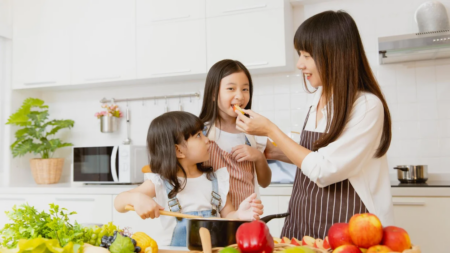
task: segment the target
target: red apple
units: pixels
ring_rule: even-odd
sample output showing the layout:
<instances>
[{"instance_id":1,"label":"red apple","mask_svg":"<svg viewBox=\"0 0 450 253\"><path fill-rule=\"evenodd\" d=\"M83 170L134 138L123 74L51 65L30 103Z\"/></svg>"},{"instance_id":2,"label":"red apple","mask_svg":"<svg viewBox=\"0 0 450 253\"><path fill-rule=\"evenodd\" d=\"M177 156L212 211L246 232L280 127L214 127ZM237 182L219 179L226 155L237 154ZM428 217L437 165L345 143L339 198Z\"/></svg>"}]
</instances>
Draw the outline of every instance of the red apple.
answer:
<instances>
[{"instance_id":1,"label":"red apple","mask_svg":"<svg viewBox=\"0 0 450 253\"><path fill-rule=\"evenodd\" d=\"M314 247L315 239L309 236L304 236L302 240L302 244L305 245L312 247Z\"/></svg>"},{"instance_id":2,"label":"red apple","mask_svg":"<svg viewBox=\"0 0 450 253\"><path fill-rule=\"evenodd\" d=\"M324 249L330 249L331 248L328 238L328 236L326 236L323 242L323 245Z\"/></svg>"},{"instance_id":3,"label":"red apple","mask_svg":"<svg viewBox=\"0 0 450 253\"><path fill-rule=\"evenodd\" d=\"M302 246L302 241L299 240L294 237L291 239L291 244L294 245L298 246Z\"/></svg>"},{"instance_id":4,"label":"red apple","mask_svg":"<svg viewBox=\"0 0 450 253\"><path fill-rule=\"evenodd\" d=\"M369 213L365 213L361 214L356 214L350 219L349 224L349 231L352 242L357 246L363 248L369 248L372 246L380 244L383 237L383 228L381 223L377 216Z\"/></svg>"},{"instance_id":5,"label":"red apple","mask_svg":"<svg viewBox=\"0 0 450 253\"><path fill-rule=\"evenodd\" d=\"M328 242L332 249L336 249L338 247L342 245L353 245L349 232L349 224L345 223L337 223L332 225L328 232Z\"/></svg>"},{"instance_id":6,"label":"red apple","mask_svg":"<svg viewBox=\"0 0 450 253\"><path fill-rule=\"evenodd\" d=\"M282 243L286 244L290 244L291 240L290 239L286 237L282 237L281 242Z\"/></svg>"},{"instance_id":7,"label":"red apple","mask_svg":"<svg viewBox=\"0 0 450 253\"><path fill-rule=\"evenodd\" d=\"M333 250L333 253L361 253L360 249L354 245L342 245Z\"/></svg>"},{"instance_id":8,"label":"red apple","mask_svg":"<svg viewBox=\"0 0 450 253\"><path fill-rule=\"evenodd\" d=\"M315 248L321 249L325 249L323 245L324 243L325 242L321 239L316 239L314 245Z\"/></svg>"},{"instance_id":9,"label":"red apple","mask_svg":"<svg viewBox=\"0 0 450 253\"><path fill-rule=\"evenodd\" d=\"M388 253L393 251L388 247L383 245L375 245L377 246L373 246L368 249L366 253Z\"/></svg>"},{"instance_id":10,"label":"red apple","mask_svg":"<svg viewBox=\"0 0 450 253\"><path fill-rule=\"evenodd\" d=\"M411 244L409 236L407 232L403 229L398 227L392 226L388 226L383 229L383 239L381 244L386 246L390 248L393 251L402 252L407 249L411 249Z\"/></svg>"}]
</instances>

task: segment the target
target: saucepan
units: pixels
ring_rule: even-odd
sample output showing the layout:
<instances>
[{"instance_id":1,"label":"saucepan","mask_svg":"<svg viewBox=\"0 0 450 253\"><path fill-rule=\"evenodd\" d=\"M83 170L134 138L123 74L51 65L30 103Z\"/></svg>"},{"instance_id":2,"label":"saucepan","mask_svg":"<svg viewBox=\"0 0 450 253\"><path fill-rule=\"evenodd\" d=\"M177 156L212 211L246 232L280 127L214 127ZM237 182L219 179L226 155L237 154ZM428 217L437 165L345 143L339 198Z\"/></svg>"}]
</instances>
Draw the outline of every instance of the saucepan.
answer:
<instances>
[{"instance_id":1,"label":"saucepan","mask_svg":"<svg viewBox=\"0 0 450 253\"><path fill-rule=\"evenodd\" d=\"M191 250L202 250L202 243L199 232L200 228L206 228L210 231L212 247L225 247L229 245L236 244L236 233L239 226L245 223L251 222L251 220L239 220L220 218L205 218L198 216L166 211L158 211L162 215L171 216L181 218L187 218L187 247ZM275 214L262 217L260 220L266 223L275 218L284 218L290 215L287 213L282 213L280 214ZM133 206L128 205L124 208L127 210L134 210Z\"/></svg>"},{"instance_id":2,"label":"saucepan","mask_svg":"<svg viewBox=\"0 0 450 253\"><path fill-rule=\"evenodd\" d=\"M425 183L428 179L428 169L427 165L400 165L402 166L397 166L393 169L397 169L398 179L401 183Z\"/></svg>"}]
</instances>

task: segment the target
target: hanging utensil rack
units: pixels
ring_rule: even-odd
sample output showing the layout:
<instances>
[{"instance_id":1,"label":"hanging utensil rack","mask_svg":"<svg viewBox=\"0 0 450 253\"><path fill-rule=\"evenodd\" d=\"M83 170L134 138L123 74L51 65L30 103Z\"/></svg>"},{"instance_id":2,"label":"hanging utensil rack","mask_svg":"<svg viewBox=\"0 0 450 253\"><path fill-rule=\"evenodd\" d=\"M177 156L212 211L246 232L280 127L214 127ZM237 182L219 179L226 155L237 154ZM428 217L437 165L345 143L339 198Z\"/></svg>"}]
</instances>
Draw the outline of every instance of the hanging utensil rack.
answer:
<instances>
[{"instance_id":1,"label":"hanging utensil rack","mask_svg":"<svg viewBox=\"0 0 450 253\"><path fill-rule=\"evenodd\" d=\"M200 93L198 92L193 93L181 94L175 95L157 96L147 97L127 98L116 99L114 98L109 99L103 98L100 101L100 103L103 103L114 102L112 103L119 102L138 101L149 100L165 99L176 98L195 97L200 97Z\"/></svg>"}]
</instances>

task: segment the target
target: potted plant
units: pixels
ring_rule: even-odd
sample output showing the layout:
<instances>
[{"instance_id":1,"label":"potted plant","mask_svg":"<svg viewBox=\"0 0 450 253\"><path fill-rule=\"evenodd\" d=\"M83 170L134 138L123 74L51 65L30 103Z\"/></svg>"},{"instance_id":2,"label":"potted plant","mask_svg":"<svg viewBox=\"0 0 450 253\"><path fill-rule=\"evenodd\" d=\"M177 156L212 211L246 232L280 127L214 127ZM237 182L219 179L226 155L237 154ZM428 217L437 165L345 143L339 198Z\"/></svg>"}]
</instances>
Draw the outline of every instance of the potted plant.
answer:
<instances>
[{"instance_id":1,"label":"potted plant","mask_svg":"<svg viewBox=\"0 0 450 253\"><path fill-rule=\"evenodd\" d=\"M119 105L113 104L110 105L106 104L102 104L104 105L100 106L106 110L100 112L96 112L94 116L100 119L100 131L103 133L110 133L116 131L118 126L118 119L122 117L123 115L118 106Z\"/></svg>"},{"instance_id":2,"label":"potted plant","mask_svg":"<svg viewBox=\"0 0 450 253\"><path fill-rule=\"evenodd\" d=\"M29 153L39 154L41 158L31 159L30 164L33 176L37 184L50 184L57 183L60 179L64 162L64 158L51 158L56 149L73 145L70 143L63 143L60 139L56 138L50 139L60 130L66 128L72 128L75 122L71 120L48 120L48 106L44 105L44 101L36 98L27 98L16 112L9 117L7 124L15 125L21 127L15 134L16 140L11 146L12 153L13 157L22 156Z\"/></svg>"}]
</instances>

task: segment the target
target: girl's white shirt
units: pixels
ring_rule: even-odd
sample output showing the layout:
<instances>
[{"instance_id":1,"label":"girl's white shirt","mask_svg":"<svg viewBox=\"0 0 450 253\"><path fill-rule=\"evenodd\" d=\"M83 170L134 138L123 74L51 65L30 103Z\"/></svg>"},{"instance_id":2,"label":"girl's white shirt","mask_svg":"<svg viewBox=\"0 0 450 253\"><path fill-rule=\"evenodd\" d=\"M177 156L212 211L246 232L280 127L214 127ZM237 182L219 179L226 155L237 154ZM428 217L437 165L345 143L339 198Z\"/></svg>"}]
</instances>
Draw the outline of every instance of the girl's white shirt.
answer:
<instances>
[{"instance_id":1,"label":"girl's white shirt","mask_svg":"<svg viewBox=\"0 0 450 253\"><path fill-rule=\"evenodd\" d=\"M322 148L307 155L301 164L301 171L321 188L348 179L369 211L378 216L384 226L394 225L394 217L388 164L386 155L376 159L375 155L380 143L383 130L384 114L383 105L380 99L371 93L360 92L353 106L352 111L344 130L337 140ZM323 117L318 123L316 129L316 118L317 108L322 92L322 86L315 93L305 130L324 133L326 129L327 117L326 105L322 111Z\"/></svg>"},{"instance_id":2,"label":"girl's white shirt","mask_svg":"<svg viewBox=\"0 0 450 253\"><path fill-rule=\"evenodd\" d=\"M182 208L182 212L212 210L211 201L212 181L208 180L205 173L198 178L188 178L184 189L176 195ZM155 187L156 197L153 199L164 208L164 210L169 211L168 204L168 198L164 182L159 174L151 173L144 173L145 180L151 180ZM168 246L170 244L176 224L176 218L168 216L161 215L159 219L161 223L163 230L160 235L158 244ZM217 177L219 194L222 200L220 210L225 206L229 189L229 175L227 169L224 167L215 172ZM180 182L183 182L184 178L179 178Z\"/></svg>"},{"instance_id":3,"label":"girl's white shirt","mask_svg":"<svg viewBox=\"0 0 450 253\"><path fill-rule=\"evenodd\" d=\"M215 126L215 138L214 140L219 147L223 150L229 153L231 153L233 147L246 144L246 134L242 133L231 133L223 131ZM267 142L267 137L263 137L255 136L254 137L256 143L256 147L260 152L264 152Z\"/></svg>"}]
</instances>

